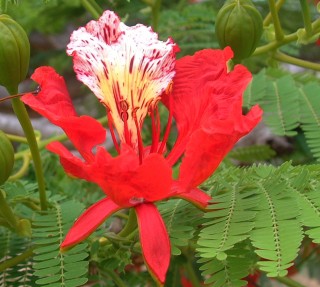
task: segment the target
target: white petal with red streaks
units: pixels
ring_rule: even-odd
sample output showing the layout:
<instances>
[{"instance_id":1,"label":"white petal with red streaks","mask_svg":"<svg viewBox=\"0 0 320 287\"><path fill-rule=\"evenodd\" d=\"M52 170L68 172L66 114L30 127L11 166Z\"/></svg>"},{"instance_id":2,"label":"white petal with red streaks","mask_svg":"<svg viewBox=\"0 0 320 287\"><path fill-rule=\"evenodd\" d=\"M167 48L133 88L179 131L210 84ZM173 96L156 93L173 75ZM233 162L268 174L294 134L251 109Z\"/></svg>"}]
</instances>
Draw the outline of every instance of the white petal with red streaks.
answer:
<instances>
[{"instance_id":1,"label":"white petal with red streaks","mask_svg":"<svg viewBox=\"0 0 320 287\"><path fill-rule=\"evenodd\" d=\"M122 119L126 117L131 138L131 143L135 145L137 138L137 130L135 126L133 115L135 112L140 127L148 111L149 105L153 104L167 87L174 76L175 52L175 45L170 38L165 42L159 41L157 34L153 32L151 28L140 24L130 27L120 22L119 18L112 12L106 11L99 20L89 22L86 27L80 28L72 34L67 52L74 57L74 68L79 80L88 86L95 94L111 111L116 128L122 141L124 141L124 124Z\"/></svg>"}]
</instances>

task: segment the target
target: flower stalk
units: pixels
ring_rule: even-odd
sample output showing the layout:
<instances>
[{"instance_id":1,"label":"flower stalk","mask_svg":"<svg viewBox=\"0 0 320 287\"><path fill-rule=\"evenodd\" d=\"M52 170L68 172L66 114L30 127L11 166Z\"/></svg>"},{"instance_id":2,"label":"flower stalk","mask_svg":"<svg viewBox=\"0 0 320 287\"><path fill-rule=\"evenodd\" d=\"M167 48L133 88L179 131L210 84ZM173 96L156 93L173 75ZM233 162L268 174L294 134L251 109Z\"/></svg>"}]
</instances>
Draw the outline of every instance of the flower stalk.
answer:
<instances>
[{"instance_id":1,"label":"flower stalk","mask_svg":"<svg viewBox=\"0 0 320 287\"><path fill-rule=\"evenodd\" d=\"M87 11L91 13L92 16L96 19L98 19L101 15L103 12L102 8L93 0L81 0L81 2L84 7Z\"/></svg>"},{"instance_id":2,"label":"flower stalk","mask_svg":"<svg viewBox=\"0 0 320 287\"><path fill-rule=\"evenodd\" d=\"M311 37L312 35L312 27L311 23L310 9L308 4L306 0L300 0L301 10L303 16L304 26L306 31L307 37Z\"/></svg>"},{"instance_id":3,"label":"flower stalk","mask_svg":"<svg viewBox=\"0 0 320 287\"><path fill-rule=\"evenodd\" d=\"M15 113L21 125L27 139L31 153L34 164L35 171L38 184L38 188L40 201L41 210L47 210L47 203L45 187L45 183L40 155L36 138L31 122L26 109L24 105L19 98L13 98L12 101L12 106ZM12 94L17 94L17 91L8 91Z\"/></svg>"},{"instance_id":4,"label":"flower stalk","mask_svg":"<svg viewBox=\"0 0 320 287\"><path fill-rule=\"evenodd\" d=\"M288 277L276 277L275 280L279 282L284 284L289 287L305 287L307 286L303 285L296 281Z\"/></svg>"},{"instance_id":5,"label":"flower stalk","mask_svg":"<svg viewBox=\"0 0 320 287\"><path fill-rule=\"evenodd\" d=\"M282 41L284 37L284 34L281 25L277 9L276 5L275 0L268 0L269 4L269 7L272 18L274 25L276 40L278 41Z\"/></svg>"},{"instance_id":6,"label":"flower stalk","mask_svg":"<svg viewBox=\"0 0 320 287\"><path fill-rule=\"evenodd\" d=\"M28 258L32 256L34 248L32 247L23 253L15 257L9 259L1 263L0 264L0 272L2 272L7 269L11 267L16 266L20 263L24 261Z\"/></svg>"},{"instance_id":7,"label":"flower stalk","mask_svg":"<svg viewBox=\"0 0 320 287\"><path fill-rule=\"evenodd\" d=\"M320 64L296 58L285 54L281 52L276 52L273 56L273 58L279 61L302 67L304 68L311 69L316 71L320 71Z\"/></svg>"},{"instance_id":8,"label":"flower stalk","mask_svg":"<svg viewBox=\"0 0 320 287\"><path fill-rule=\"evenodd\" d=\"M264 27L265 26L268 26L272 21L272 16L270 11L265 18L263 22ZM279 11L282 6L285 2L287 0L280 0L275 4L275 8L277 12Z\"/></svg>"},{"instance_id":9,"label":"flower stalk","mask_svg":"<svg viewBox=\"0 0 320 287\"><path fill-rule=\"evenodd\" d=\"M117 235L121 237L125 237L127 236L134 231L137 227L137 220L135 211L132 207L129 211L128 219L125 226L124 227Z\"/></svg>"},{"instance_id":10,"label":"flower stalk","mask_svg":"<svg viewBox=\"0 0 320 287\"><path fill-rule=\"evenodd\" d=\"M3 192L0 188L0 214L6 221L12 229L17 230L18 226L18 221L11 208L8 204L3 194Z\"/></svg>"}]
</instances>

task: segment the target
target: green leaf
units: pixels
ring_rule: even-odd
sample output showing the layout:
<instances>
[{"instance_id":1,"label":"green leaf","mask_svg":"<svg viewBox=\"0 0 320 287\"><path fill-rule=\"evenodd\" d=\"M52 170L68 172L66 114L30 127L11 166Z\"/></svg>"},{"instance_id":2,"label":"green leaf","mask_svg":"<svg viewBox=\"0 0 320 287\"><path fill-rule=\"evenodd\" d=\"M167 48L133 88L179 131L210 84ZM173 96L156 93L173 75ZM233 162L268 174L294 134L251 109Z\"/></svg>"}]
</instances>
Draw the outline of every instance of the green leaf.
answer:
<instances>
[{"instance_id":1,"label":"green leaf","mask_svg":"<svg viewBox=\"0 0 320 287\"><path fill-rule=\"evenodd\" d=\"M299 115L299 92L292 77L288 75L281 78L275 81L267 81L266 95L263 100L260 104L264 112L264 119L266 123L276 135L289 136L293 136L297 133L293 130L298 127L299 123L299 117L296 116Z\"/></svg>"},{"instance_id":2,"label":"green leaf","mask_svg":"<svg viewBox=\"0 0 320 287\"><path fill-rule=\"evenodd\" d=\"M227 256L225 260L219 260L215 258L212 259L202 258L197 262L203 264L199 267L205 279L205 284L209 284L209 286L220 287L236 287L247 286L247 282L243 279L249 274L252 267L256 260L256 257L251 249L247 243L237 244L233 249L226 251Z\"/></svg>"},{"instance_id":3,"label":"green leaf","mask_svg":"<svg viewBox=\"0 0 320 287\"><path fill-rule=\"evenodd\" d=\"M171 251L173 255L181 255L181 247L187 246L194 235L196 225L199 221L200 216L202 212L187 201L180 199L174 199L168 201L159 203L158 207L164 219L170 238L172 250Z\"/></svg>"},{"instance_id":4,"label":"green leaf","mask_svg":"<svg viewBox=\"0 0 320 287\"><path fill-rule=\"evenodd\" d=\"M261 72L253 76L253 78L246 89L243 96L243 106L247 107L249 108L258 103L265 97L266 93L266 89L267 85L266 86L267 78L266 80L265 70L262 70Z\"/></svg>"},{"instance_id":5,"label":"green leaf","mask_svg":"<svg viewBox=\"0 0 320 287\"><path fill-rule=\"evenodd\" d=\"M250 232L254 226L254 219L256 212L251 209L258 204L258 197L251 193L239 193L239 186L235 185L229 187L231 191L214 197L214 203L209 208L209 212L205 213L204 218L209 220L203 225L207 226L200 232L199 237L197 250L203 258L212 258L216 257L219 260L225 260L226 256L225 250L226 251L232 248L235 244L244 240L248 237Z\"/></svg>"},{"instance_id":6,"label":"green leaf","mask_svg":"<svg viewBox=\"0 0 320 287\"><path fill-rule=\"evenodd\" d=\"M320 158L320 102L319 98L320 92L320 85L316 83L309 83L300 89L300 100L301 118L302 130L304 131L307 142L310 147L311 151L315 157L319 160Z\"/></svg>"},{"instance_id":7,"label":"green leaf","mask_svg":"<svg viewBox=\"0 0 320 287\"><path fill-rule=\"evenodd\" d=\"M34 275L38 277L36 281L37 285L46 286L79 286L84 284L87 280L86 276L88 269L88 261L87 244L83 243L79 244L68 252L64 253L60 253L60 245L67 231L75 219L83 209L83 204L72 201L68 201L61 204L57 202L53 204L54 209L35 215L33 225L33 242L35 243L34 270Z\"/></svg>"}]
</instances>

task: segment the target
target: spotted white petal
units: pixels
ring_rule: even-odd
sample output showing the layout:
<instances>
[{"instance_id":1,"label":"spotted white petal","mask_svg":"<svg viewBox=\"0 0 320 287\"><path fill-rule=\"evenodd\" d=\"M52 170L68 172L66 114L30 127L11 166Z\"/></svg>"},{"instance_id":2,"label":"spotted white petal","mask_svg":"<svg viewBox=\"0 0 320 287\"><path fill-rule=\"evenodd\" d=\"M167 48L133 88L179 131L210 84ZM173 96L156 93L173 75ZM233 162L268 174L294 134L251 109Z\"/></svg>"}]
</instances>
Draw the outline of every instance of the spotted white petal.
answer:
<instances>
[{"instance_id":1,"label":"spotted white petal","mask_svg":"<svg viewBox=\"0 0 320 287\"><path fill-rule=\"evenodd\" d=\"M140 129L149 109L157 100L170 83L174 76L175 54L176 50L175 45L170 38L165 42L158 40L157 34L153 32L151 28L140 24L130 27L121 22L116 14L106 10L98 21L91 21L87 25L73 32L67 51L74 59L74 69L79 80L86 84L100 100L107 106L111 113L116 128L120 136L120 140L133 146L137 145L138 132L137 125ZM128 133L124 135L127 128Z\"/></svg>"}]
</instances>

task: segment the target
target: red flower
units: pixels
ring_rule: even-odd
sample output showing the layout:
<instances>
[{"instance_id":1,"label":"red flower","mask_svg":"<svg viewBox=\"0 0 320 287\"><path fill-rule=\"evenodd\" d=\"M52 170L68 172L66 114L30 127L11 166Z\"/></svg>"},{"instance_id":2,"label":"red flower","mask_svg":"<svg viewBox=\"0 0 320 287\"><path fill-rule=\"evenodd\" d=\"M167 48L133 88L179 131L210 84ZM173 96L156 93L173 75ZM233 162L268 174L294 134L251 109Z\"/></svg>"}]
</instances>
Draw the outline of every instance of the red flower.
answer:
<instances>
[{"instance_id":1,"label":"red flower","mask_svg":"<svg viewBox=\"0 0 320 287\"><path fill-rule=\"evenodd\" d=\"M164 283L170 259L170 244L165 225L154 202L172 197L179 197L190 201L200 207L205 208L210 197L196 187L209 177L239 138L251 131L261 118L261 109L256 106L246 116L242 115L242 94L251 77L245 67L238 64L232 72L228 72L226 63L233 55L231 49L219 50L204 50L175 62L175 54L178 49L171 39L165 42L159 41L156 34L150 29L140 24L130 28L123 24L113 12L106 11L98 21L92 21L72 34L67 53L73 56L75 71L79 80L86 84L107 108L110 130L119 155L113 158L102 145L106 137L106 130L99 122L88 116L78 116L73 107L63 79L51 67L39 67L31 77L40 84L41 90L37 96L28 94L21 99L32 108L63 129L81 155L82 159L75 156L59 142L50 143L47 148L60 156L60 160L66 172L76 177L97 183L107 196L88 208L77 220L70 230L61 246L62 249L75 245L86 238L109 216L120 209L133 207L136 212L142 249L145 261L149 269L161 283ZM152 144L147 147L143 146L141 134L144 118L148 115L152 118ZM159 100L163 100L169 111L168 123L161 142L160 119L157 106ZM173 149L167 153L165 148L173 116L176 121L179 135ZM172 178L172 167L183 156L178 179ZM121 145L117 144L114 127L119 135ZM173 91L170 87L173 79Z\"/></svg>"}]
</instances>

